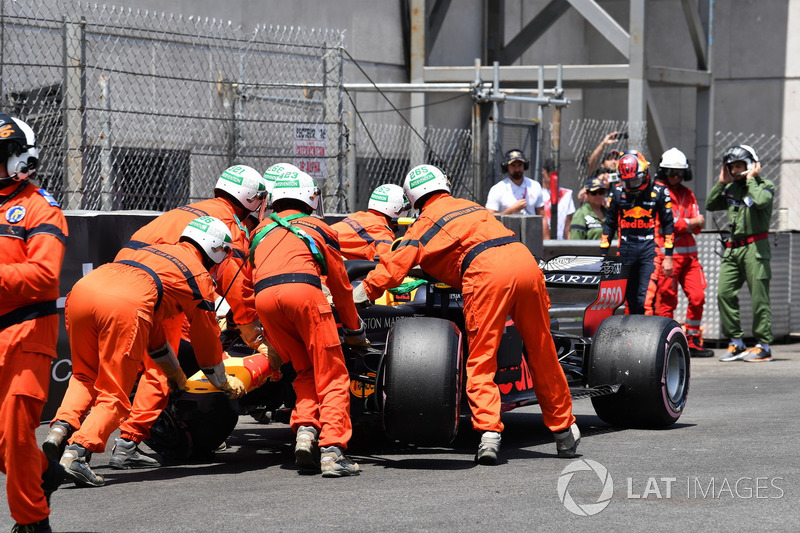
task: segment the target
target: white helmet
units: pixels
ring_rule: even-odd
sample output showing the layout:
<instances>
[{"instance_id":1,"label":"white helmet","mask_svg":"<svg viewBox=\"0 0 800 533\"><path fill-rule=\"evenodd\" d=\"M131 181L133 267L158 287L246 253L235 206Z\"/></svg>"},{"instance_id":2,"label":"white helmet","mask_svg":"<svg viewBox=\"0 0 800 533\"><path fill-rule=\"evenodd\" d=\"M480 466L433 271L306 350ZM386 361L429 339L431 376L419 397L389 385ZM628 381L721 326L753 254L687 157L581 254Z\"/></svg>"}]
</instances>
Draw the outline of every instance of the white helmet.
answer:
<instances>
[{"instance_id":1,"label":"white helmet","mask_svg":"<svg viewBox=\"0 0 800 533\"><path fill-rule=\"evenodd\" d=\"M405 178L403 188L406 196L411 203L416 208L420 208L416 204L420 198L434 191L439 191L450 192L450 186L449 181L443 172L437 167L430 165L420 165L411 169Z\"/></svg>"},{"instance_id":2,"label":"white helmet","mask_svg":"<svg viewBox=\"0 0 800 533\"><path fill-rule=\"evenodd\" d=\"M404 194L403 190L400 186L392 184L384 184L376 188L371 194L368 205L368 209L379 212L391 218L397 218L407 216L411 206Z\"/></svg>"},{"instance_id":3,"label":"white helmet","mask_svg":"<svg viewBox=\"0 0 800 533\"><path fill-rule=\"evenodd\" d=\"M219 178L215 186L215 191L224 191L240 203L240 205L249 211L254 211L258 210L267 194L267 189L266 180L254 169L248 166L242 165L237 165L229 168L224 171Z\"/></svg>"},{"instance_id":4,"label":"white helmet","mask_svg":"<svg viewBox=\"0 0 800 533\"><path fill-rule=\"evenodd\" d=\"M302 171L287 171L277 178L271 196L272 204L283 199L294 199L302 202L309 206L316 211L319 205L321 192L314 178Z\"/></svg>"},{"instance_id":5,"label":"white helmet","mask_svg":"<svg viewBox=\"0 0 800 533\"><path fill-rule=\"evenodd\" d=\"M264 172L263 177L267 182L267 189L270 195L274 187L275 182L280 176L286 172L300 172L300 169L293 165L288 163L278 163L271 166Z\"/></svg>"},{"instance_id":6,"label":"white helmet","mask_svg":"<svg viewBox=\"0 0 800 533\"><path fill-rule=\"evenodd\" d=\"M4 113L0 113L0 141L3 145L0 153L5 154L6 160L0 163L5 163L8 177L16 181L26 180L35 174L38 163L38 149L33 131L26 123Z\"/></svg>"},{"instance_id":7,"label":"white helmet","mask_svg":"<svg viewBox=\"0 0 800 533\"><path fill-rule=\"evenodd\" d=\"M661 159L659 166L663 168L686 169L689 167L687 159L684 153L676 148L671 148L663 153Z\"/></svg>"},{"instance_id":8,"label":"white helmet","mask_svg":"<svg viewBox=\"0 0 800 533\"><path fill-rule=\"evenodd\" d=\"M192 220L183 231L181 235L181 240L189 240L198 245L215 264L221 263L231 251L232 236L230 230L225 223L215 217L205 216Z\"/></svg>"}]
</instances>

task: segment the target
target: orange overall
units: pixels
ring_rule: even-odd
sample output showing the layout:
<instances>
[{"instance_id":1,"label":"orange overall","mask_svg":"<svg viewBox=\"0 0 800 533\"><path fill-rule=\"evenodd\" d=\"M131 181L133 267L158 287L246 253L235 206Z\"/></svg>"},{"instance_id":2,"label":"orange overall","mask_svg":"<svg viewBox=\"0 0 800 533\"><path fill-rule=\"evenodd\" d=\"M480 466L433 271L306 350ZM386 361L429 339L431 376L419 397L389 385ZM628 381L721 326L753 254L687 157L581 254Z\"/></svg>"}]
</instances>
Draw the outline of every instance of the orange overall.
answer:
<instances>
[{"instance_id":1,"label":"orange overall","mask_svg":"<svg viewBox=\"0 0 800 533\"><path fill-rule=\"evenodd\" d=\"M200 216L212 216L224 222L231 231L233 254L216 268L219 294L230 288L226 297L232 309L234 320L237 324L246 324L254 321L256 317L253 289L245 272L239 272L240 268L249 268L244 259L249 246L247 233L234 213L233 205L226 198L213 198L173 209L165 213L134 233L126 248L135 248L147 244L174 244L178 242L182 232L191 221ZM163 371L149 358L144 358L144 369L135 394L130 415L120 426L121 437L138 443L149 437L151 427L167 404L169 388ZM177 354L184 317L178 316L163 322L168 341Z\"/></svg>"},{"instance_id":2,"label":"orange overall","mask_svg":"<svg viewBox=\"0 0 800 533\"><path fill-rule=\"evenodd\" d=\"M360 211L352 214L343 220L330 226L338 233L341 254L345 259L354 260L360 259L365 260L376 260L379 255L389 251L396 234L388 225L386 215L373 211Z\"/></svg>"},{"instance_id":3,"label":"orange overall","mask_svg":"<svg viewBox=\"0 0 800 533\"><path fill-rule=\"evenodd\" d=\"M321 289L321 269L305 242L285 228L277 227L265 235L255 247L253 278L256 295L256 307L262 323L271 325L265 332L267 339L278 352L291 361L297 374L293 384L297 399L290 423L294 431L300 426L314 426L319 432L319 445L346 448L352 434L349 395L349 378L332 309ZM358 330L360 322L352 297L352 289L345 271L335 232L319 218L304 216L289 222L313 238L327 265L327 284L344 327ZM255 231L255 235L272 223L272 219L265 219ZM284 217L300 214L295 210L286 210L277 215Z\"/></svg>"},{"instance_id":4,"label":"orange overall","mask_svg":"<svg viewBox=\"0 0 800 533\"><path fill-rule=\"evenodd\" d=\"M366 294L371 299L379 297L382 291L400 284L409 270L416 265L440 280L462 291L466 331L469 347L467 363L467 394L472 413L473 427L479 431L502 431L500 392L493 380L497 369L497 353L507 318L512 317L526 347L536 396L541 407L545 424L553 431L565 430L574 422L571 397L565 375L559 363L550 331L549 309L550 303L543 275L530 251L486 209L472 202L442 193L433 195L423 206L420 216L410 227L396 250L382 256L380 264L364 281Z\"/></svg>"},{"instance_id":5,"label":"orange overall","mask_svg":"<svg viewBox=\"0 0 800 533\"><path fill-rule=\"evenodd\" d=\"M30 524L48 518L49 510L41 485L43 472L48 468L48 462L38 445L35 434L48 393L51 360L55 358L59 322L56 305L59 294L59 283L67 236L66 221L58 205L47 192L28 182L22 182L0 189L0 470L6 474L6 493L11 515L18 524Z\"/></svg>"},{"instance_id":6,"label":"orange overall","mask_svg":"<svg viewBox=\"0 0 800 533\"><path fill-rule=\"evenodd\" d=\"M199 366L214 366L222 360L222 349L214 309L214 281L203 266L200 253L190 242L173 245L159 245L121 251L115 262L102 265L77 282L68 296L66 304L66 320L72 354L73 374L56 418L78 429L69 440L93 452L102 452L110 435L129 414L131 407L129 398L147 348L163 342L164 334L159 325L164 320L184 313L191 322L191 336Z\"/></svg>"}]
</instances>

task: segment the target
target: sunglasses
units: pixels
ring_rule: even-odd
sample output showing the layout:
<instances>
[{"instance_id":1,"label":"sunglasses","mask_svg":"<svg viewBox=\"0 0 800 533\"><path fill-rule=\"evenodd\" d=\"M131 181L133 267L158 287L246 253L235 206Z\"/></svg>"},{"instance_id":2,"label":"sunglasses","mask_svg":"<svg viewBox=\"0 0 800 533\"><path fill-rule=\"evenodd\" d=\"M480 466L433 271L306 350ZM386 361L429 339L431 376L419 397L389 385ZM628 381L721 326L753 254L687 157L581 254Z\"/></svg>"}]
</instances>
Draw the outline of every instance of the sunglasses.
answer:
<instances>
[{"instance_id":1,"label":"sunglasses","mask_svg":"<svg viewBox=\"0 0 800 533\"><path fill-rule=\"evenodd\" d=\"M589 191L588 194L593 196L600 195L605 195L607 191L606 189L600 189L593 191Z\"/></svg>"},{"instance_id":2,"label":"sunglasses","mask_svg":"<svg viewBox=\"0 0 800 533\"><path fill-rule=\"evenodd\" d=\"M684 178L685 174L685 170L683 169L665 169L665 173L667 177L677 177Z\"/></svg>"}]
</instances>

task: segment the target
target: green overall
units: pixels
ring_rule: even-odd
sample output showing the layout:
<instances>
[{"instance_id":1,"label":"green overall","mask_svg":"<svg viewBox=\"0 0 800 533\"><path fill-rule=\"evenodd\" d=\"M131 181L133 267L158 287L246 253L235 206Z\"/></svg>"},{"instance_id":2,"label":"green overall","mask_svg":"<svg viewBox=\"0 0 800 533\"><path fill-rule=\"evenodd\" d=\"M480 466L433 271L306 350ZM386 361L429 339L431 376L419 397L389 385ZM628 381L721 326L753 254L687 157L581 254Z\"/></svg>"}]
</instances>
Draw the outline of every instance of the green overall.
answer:
<instances>
[{"instance_id":1,"label":"green overall","mask_svg":"<svg viewBox=\"0 0 800 533\"><path fill-rule=\"evenodd\" d=\"M753 318L753 335L758 343L769 343L773 342L772 319L769 291L771 275L769 238L765 238L769 230L775 185L770 181L758 176L745 180L738 180L728 184L716 183L710 192L706 202L706 210L711 211L728 210L730 237L721 264L718 283L718 303L723 334L730 338L741 338L744 334L741 325L738 294L744 282L748 285L752 300Z\"/></svg>"}]
</instances>

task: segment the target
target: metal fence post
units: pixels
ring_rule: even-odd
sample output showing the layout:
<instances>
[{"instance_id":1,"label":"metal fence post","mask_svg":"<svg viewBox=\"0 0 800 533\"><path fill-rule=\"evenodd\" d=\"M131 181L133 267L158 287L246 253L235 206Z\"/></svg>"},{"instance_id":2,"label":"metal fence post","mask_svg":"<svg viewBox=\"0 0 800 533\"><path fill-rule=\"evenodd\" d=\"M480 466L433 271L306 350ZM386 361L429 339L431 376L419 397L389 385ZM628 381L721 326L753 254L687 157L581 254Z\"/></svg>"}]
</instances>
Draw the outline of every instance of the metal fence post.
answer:
<instances>
[{"instance_id":1,"label":"metal fence post","mask_svg":"<svg viewBox=\"0 0 800 533\"><path fill-rule=\"evenodd\" d=\"M66 209L77 209L81 207L83 160L84 153L85 107L85 34L86 18L81 16L80 21L69 21L63 16L63 39L64 77L63 104L64 144L64 194Z\"/></svg>"}]
</instances>

